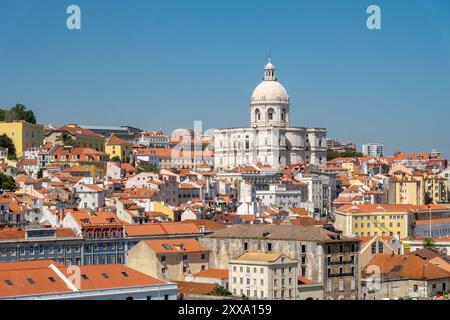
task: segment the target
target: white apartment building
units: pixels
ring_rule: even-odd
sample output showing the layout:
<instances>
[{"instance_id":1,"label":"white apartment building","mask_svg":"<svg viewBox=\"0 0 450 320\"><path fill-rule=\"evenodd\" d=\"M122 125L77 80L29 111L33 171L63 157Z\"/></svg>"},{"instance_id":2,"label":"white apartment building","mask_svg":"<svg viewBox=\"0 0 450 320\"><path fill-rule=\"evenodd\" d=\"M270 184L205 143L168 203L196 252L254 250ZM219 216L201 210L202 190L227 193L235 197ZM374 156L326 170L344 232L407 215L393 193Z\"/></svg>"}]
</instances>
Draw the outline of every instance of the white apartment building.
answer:
<instances>
[{"instance_id":1,"label":"white apartment building","mask_svg":"<svg viewBox=\"0 0 450 320\"><path fill-rule=\"evenodd\" d=\"M297 260L292 259L281 253L272 253L246 252L236 259L229 262L229 287L233 295L237 296L241 296L245 295L251 299L292 300L296 299L297 293Z\"/></svg>"},{"instance_id":2,"label":"white apartment building","mask_svg":"<svg viewBox=\"0 0 450 320\"><path fill-rule=\"evenodd\" d=\"M296 175L295 180L301 182L305 183L307 186L307 202L311 204L312 208L312 211L323 216L329 215L331 209L332 199L332 187L330 181L330 177L325 175L311 174L306 174L300 173Z\"/></svg>"},{"instance_id":3,"label":"white apartment building","mask_svg":"<svg viewBox=\"0 0 450 320\"><path fill-rule=\"evenodd\" d=\"M103 207L105 203L106 191L102 187L92 184L88 184L80 183L75 186L75 193L78 200L78 208L83 209L94 210L98 208Z\"/></svg>"},{"instance_id":4,"label":"white apartment building","mask_svg":"<svg viewBox=\"0 0 450 320\"><path fill-rule=\"evenodd\" d=\"M268 206L275 206L284 209L303 207L307 201L307 189L302 185L278 184L270 184L268 189L260 190L256 190L256 198L260 200L261 205Z\"/></svg>"},{"instance_id":5,"label":"white apartment building","mask_svg":"<svg viewBox=\"0 0 450 320\"><path fill-rule=\"evenodd\" d=\"M384 154L384 145L377 143L370 143L362 145L362 153L367 156L378 157L383 156Z\"/></svg>"},{"instance_id":6,"label":"white apartment building","mask_svg":"<svg viewBox=\"0 0 450 320\"><path fill-rule=\"evenodd\" d=\"M169 148L169 140L167 136L165 135L160 131L147 131L145 132L141 132L137 141L138 144L148 147L159 148Z\"/></svg>"}]
</instances>

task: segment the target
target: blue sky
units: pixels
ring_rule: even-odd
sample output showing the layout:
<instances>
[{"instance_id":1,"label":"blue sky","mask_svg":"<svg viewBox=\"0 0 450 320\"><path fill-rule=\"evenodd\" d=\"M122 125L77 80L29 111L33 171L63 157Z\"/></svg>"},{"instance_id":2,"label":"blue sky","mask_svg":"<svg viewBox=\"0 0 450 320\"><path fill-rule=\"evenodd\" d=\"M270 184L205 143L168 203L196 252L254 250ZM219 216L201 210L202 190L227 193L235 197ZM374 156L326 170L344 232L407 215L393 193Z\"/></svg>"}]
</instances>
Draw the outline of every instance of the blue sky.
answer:
<instances>
[{"instance_id":1,"label":"blue sky","mask_svg":"<svg viewBox=\"0 0 450 320\"><path fill-rule=\"evenodd\" d=\"M292 101L291 120L294 125L328 127L328 136L357 143L374 142L384 143L388 152L398 151L417 152L438 148L450 156L450 0L335 1L331 0L279 1L251 0L242 1L224 0L82 0L0 0L0 107L9 107L16 103L23 103L34 110L40 123L58 125L71 122L96 125L130 125L148 129L164 129L168 134L175 128L193 127L193 120L204 120L203 128L247 126L249 122L249 98L254 88L261 80L263 67L270 52L278 71L278 78L288 91ZM66 7L71 4L79 5L82 12L82 30L70 31L66 28ZM371 31L366 28L366 9L371 4L380 5L382 12L382 30Z\"/></svg>"}]
</instances>

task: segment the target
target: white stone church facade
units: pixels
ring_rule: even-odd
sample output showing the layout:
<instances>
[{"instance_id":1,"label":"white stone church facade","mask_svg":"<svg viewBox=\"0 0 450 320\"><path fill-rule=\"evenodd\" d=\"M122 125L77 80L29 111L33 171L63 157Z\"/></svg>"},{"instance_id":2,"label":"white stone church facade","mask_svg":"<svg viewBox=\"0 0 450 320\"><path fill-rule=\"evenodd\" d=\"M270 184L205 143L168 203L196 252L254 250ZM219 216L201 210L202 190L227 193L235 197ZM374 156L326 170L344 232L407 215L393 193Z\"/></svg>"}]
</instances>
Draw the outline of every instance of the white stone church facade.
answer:
<instances>
[{"instance_id":1,"label":"white stone church facade","mask_svg":"<svg viewBox=\"0 0 450 320\"><path fill-rule=\"evenodd\" d=\"M326 165L326 136L327 130L323 128L290 127L290 101L287 91L277 80L275 73L275 66L269 61L265 68L263 81L257 86L252 95L250 104L251 114L251 128L238 128L220 129L215 132L214 137L215 154L214 163L216 169L220 170L229 169L241 165L259 164L268 165L275 169L281 169L287 165L299 163L307 163L317 165Z\"/></svg>"}]
</instances>

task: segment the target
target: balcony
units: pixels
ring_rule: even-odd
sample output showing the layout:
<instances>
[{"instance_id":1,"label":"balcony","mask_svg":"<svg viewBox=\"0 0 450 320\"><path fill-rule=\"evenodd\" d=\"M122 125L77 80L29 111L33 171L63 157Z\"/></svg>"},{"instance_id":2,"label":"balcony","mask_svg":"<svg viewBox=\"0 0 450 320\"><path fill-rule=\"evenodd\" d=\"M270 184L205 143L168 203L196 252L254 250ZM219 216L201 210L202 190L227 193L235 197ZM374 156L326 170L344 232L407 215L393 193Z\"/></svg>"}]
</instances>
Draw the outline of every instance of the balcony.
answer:
<instances>
[{"instance_id":1,"label":"balcony","mask_svg":"<svg viewBox=\"0 0 450 320\"><path fill-rule=\"evenodd\" d=\"M328 262L328 265L342 265L353 264L356 262L353 260L345 260L341 261L332 261Z\"/></svg>"},{"instance_id":2,"label":"balcony","mask_svg":"<svg viewBox=\"0 0 450 320\"><path fill-rule=\"evenodd\" d=\"M328 278L342 277L353 276L354 276L354 274L350 272L346 273L342 273L334 274L328 274Z\"/></svg>"}]
</instances>

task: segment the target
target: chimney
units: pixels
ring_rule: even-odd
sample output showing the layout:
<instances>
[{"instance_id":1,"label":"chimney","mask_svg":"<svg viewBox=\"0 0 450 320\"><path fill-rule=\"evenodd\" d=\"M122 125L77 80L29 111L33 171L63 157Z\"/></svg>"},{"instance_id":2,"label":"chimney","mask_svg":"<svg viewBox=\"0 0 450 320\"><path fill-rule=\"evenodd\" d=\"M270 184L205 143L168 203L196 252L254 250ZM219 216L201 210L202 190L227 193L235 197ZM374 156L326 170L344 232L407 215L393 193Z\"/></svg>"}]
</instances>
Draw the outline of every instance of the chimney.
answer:
<instances>
[{"instance_id":1,"label":"chimney","mask_svg":"<svg viewBox=\"0 0 450 320\"><path fill-rule=\"evenodd\" d=\"M199 230L200 228L200 233L205 233L206 229L205 230L205 225L200 225Z\"/></svg>"}]
</instances>

